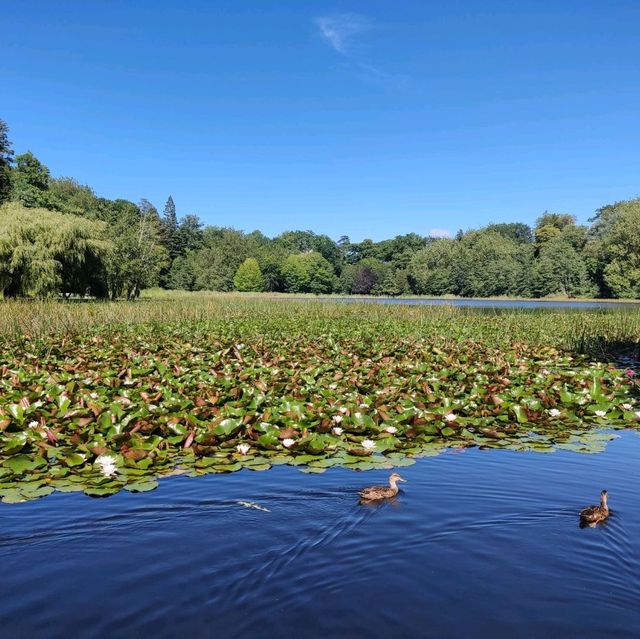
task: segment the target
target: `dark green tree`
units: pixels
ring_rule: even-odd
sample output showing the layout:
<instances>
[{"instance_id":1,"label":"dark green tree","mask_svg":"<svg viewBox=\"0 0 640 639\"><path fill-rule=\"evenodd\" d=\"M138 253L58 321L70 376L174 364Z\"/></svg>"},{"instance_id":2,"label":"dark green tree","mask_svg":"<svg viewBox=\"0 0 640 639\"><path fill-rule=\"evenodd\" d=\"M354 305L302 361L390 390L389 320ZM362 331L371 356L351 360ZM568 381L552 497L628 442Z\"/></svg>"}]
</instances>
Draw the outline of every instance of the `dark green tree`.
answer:
<instances>
[{"instance_id":1,"label":"dark green tree","mask_svg":"<svg viewBox=\"0 0 640 639\"><path fill-rule=\"evenodd\" d=\"M11 170L13 162L13 152L11 143L8 136L8 125L0 118L0 205L9 200L11 196Z\"/></svg>"},{"instance_id":2,"label":"dark green tree","mask_svg":"<svg viewBox=\"0 0 640 639\"><path fill-rule=\"evenodd\" d=\"M19 202L26 207L45 207L49 205L49 184L50 176L49 169L43 164L30 152L22 154L16 156L16 165L13 171L13 178L12 199Z\"/></svg>"}]
</instances>

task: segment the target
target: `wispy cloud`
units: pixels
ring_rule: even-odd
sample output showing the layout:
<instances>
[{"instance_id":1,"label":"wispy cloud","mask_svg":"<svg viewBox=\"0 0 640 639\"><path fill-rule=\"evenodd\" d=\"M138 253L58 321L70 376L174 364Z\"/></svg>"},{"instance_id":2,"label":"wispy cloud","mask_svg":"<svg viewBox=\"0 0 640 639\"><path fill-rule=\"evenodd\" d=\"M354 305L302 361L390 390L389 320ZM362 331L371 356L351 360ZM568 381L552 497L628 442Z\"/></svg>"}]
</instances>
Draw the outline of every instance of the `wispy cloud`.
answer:
<instances>
[{"instance_id":1,"label":"wispy cloud","mask_svg":"<svg viewBox=\"0 0 640 639\"><path fill-rule=\"evenodd\" d=\"M452 234L449 230L445 229L437 228L433 228L428 232L428 236L434 238L451 238Z\"/></svg>"},{"instance_id":2,"label":"wispy cloud","mask_svg":"<svg viewBox=\"0 0 640 639\"><path fill-rule=\"evenodd\" d=\"M344 13L318 17L314 20L321 36L330 47L344 58L355 70L360 78L367 82L395 88L407 86L408 77L389 73L363 59L356 46L358 38L367 32L374 30L374 26L366 16L350 13Z\"/></svg>"},{"instance_id":3,"label":"wispy cloud","mask_svg":"<svg viewBox=\"0 0 640 639\"><path fill-rule=\"evenodd\" d=\"M345 13L328 16L319 17L314 20L319 29L321 35L334 50L344 55L347 55L349 46L354 37L369 30L371 26L368 20L363 16L356 14Z\"/></svg>"}]
</instances>

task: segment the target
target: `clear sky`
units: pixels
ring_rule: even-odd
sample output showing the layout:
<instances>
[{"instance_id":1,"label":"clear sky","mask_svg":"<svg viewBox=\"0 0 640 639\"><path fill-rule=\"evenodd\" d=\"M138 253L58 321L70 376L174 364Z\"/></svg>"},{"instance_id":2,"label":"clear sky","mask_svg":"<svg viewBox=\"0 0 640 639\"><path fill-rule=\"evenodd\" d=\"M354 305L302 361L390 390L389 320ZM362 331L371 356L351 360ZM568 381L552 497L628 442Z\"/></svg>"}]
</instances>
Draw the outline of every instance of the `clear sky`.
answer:
<instances>
[{"instance_id":1,"label":"clear sky","mask_svg":"<svg viewBox=\"0 0 640 639\"><path fill-rule=\"evenodd\" d=\"M412 231L425 234L434 229L452 232L496 221L533 221L544 210L575 213L584 222L602 204L640 195L640 1L416 0L319 1L313 0L81 0L21 0L2 3L0 49L0 117L7 121L16 152L32 151L57 175L73 176L107 198L150 199L160 210L171 193L180 215L196 213L207 223L277 234L286 229L309 229L332 236L380 239Z\"/></svg>"}]
</instances>

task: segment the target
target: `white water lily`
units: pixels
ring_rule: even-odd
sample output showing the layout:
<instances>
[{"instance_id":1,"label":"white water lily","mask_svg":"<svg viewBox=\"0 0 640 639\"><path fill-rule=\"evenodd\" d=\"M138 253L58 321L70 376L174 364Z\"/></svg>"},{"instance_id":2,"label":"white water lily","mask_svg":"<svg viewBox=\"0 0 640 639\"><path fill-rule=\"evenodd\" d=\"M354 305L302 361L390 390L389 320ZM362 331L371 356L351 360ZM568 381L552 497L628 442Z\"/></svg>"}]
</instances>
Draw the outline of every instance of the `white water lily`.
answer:
<instances>
[{"instance_id":1,"label":"white water lily","mask_svg":"<svg viewBox=\"0 0 640 639\"><path fill-rule=\"evenodd\" d=\"M372 440L367 439L362 441L362 447L366 450L372 450L374 449L376 445L374 441Z\"/></svg>"},{"instance_id":2,"label":"white water lily","mask_svg":"<svg viewBox=\"0 0 640 639\"><path fill-rule=\"evenodd\" d=\"M348 408L346 407L341 407L338 409L340 413L345 414L348 412Z\"/></svg>"},{"instance_id":3,"label":"white water lily","mask_svg":"<svg viewBox=\"0 0 640 639\"><path fill-rule=\"evenodd\" d=\"M383 429L388 433L393 434L394 434L397 432L397 428L393 426L388 426Z\"/></svg>"},{"instance_id":4,"label":"white water lily","mask_svg":"<svg viewBox=\"0 0 640 639\"><path fill-rule=\"evenodd\" d=\"M333 434L337 435L341 435L343 433L343 429L340 427L333 427L332 430Z\"/></svg>"},{"instance_id":5,"label":"white water lily","mask_svg":"<svg viewBox=\"0 0 640 639\"><path fill-rule=\"evenodd\" d=\"M99 395L98 394L97 392L93 392L89 394L92 399L97 399Z\"/></svg>"},{"instance_id":6,"label":"white water lily","mask_svg":"<svg viewBox=\"0 0 640 639\"><path fill-rule=\"evenodd\" d=\"M548 411L551 417L557 417L561 415L561 411L560 410L556 408L553 408Z\"/></svg>"},{"instance_id":7,"label":"white water lily","mask_svg":"<svg viewBox=\"0 0 640 639\"><path fill-rule=\"evenodd\" d=\"M369 406L367 404L363 403L362 402L359 406L360 408L364 408L365 409L369 408Z\"/></svg>"},{"instance_id":8,"label":"white water lily","mask_svg":"<svg viewBox=\"0 0 640 639\"><path fill-rule=\"evenodd\" d=\"M595 413L595 415L602 418L606 416L606 411L602 410L596 410Z\"/></svg>"},{"instance_id":9,"label":"white water lily","mask_svg":"<svg viewBox=\"0 0 640 639\"><path fill-rule=\"evenodd\" d=\"M151 411L152 412L157 410L158 408L158 406L154 404L149 404L148 407L149 411Z\"/></svg>"},{"instance_id":10,"label":"white water lily","mask_svg":"<svg viewBox=\"0 0 640 639\"><path fill-rule=\"evenodd\" d=\"M339 423L343 420L343 416L341 415L334 415L333 417L333 421L337 422L335 423Z\"/></svg>"},{"instance_id":11,"label":"white water lily","mask_svg":"<svg viewBox=\"0 0 640 639\"><path fill-rule=\"evenodd\" d=\"M250 448L251 447L247 444L239 444L235 447L240 454L245 455L249 452Z\"/></svg>"},{"instance_id":12,"label":"white water lily","mask_svg":"<svg viewBox=\"0 0 640 639\"><path fill-rule=\"evenodd\" d=\"M334 390L338 389L337 388L337 384L335 383L333 383L329 385L329 389Z\"/></svg>"},{"instance_id":13,"label":"white water lily","mask_svg":"<svg viewBox=\"0 0 640 639\"><path fill-rule=\"evenodd\" d=\"M28 423L29 428L34 429L38 427L39 426L39 422L34 420L34 421L29 422L29 425Z\"/></svg>"},{"instance_id":14,"label":"white water lily","mask_svg":"<svg viewBox=\"0 0 640 639\"><path fill-rule=\"evenodd\" d=\"M455 414L456 413L448 413L444 415L444 419L448 422L453 422L455 421L457 417Z\"/></svg>"},{"instance_id":15,"label":"white water lily","mask_svg":"<svg viewBox=\"0 0 640 639\"><path fill-rule=\"evenodd\" d=\"M628 411L632 410L632 405L628 403L623 403L622 406L623 409Z\"/></svg>"},{"instance_id":16,"label":"white water lily","mask_svg":"<svg viewBox=\"0 0 640 639\"><path fill-rule=\"evenodd\" d=\"M354 414L354 418L356 419L360 419L362 416L363 415L359 412L357 412Z\"/></svg>"},{"instance_id":17,"label":"white water lily","mask_svg":"<svg viewBox=\"0 0 640 639\"><path fill-rule=\"evenodd\" d=\"M636 418L640 419L640 411L636 411L635 414Z\"/></svg>"},{"instance_id":18,"label":"white water lily","mask_svg":"<svg viewBox=\"0 0 640 639\"><path fill-rule=\"evenodd\" d=\"M101 455L96 458L95 462L100 468L100 472L106 477L111 477L117 473L117 467L115 458L109 455Z\"/></svg>"},{"instance_id":19,"label":"white water lily","mask_svg":"<svg viewBox=\"0 0 640 639\"><path fill-rule=\"evenodd\" d=\"M295 444L295 440L291 438L284 438L282 442L285 447L288 448L289 448Z\"/></svg>"}]
</instances>

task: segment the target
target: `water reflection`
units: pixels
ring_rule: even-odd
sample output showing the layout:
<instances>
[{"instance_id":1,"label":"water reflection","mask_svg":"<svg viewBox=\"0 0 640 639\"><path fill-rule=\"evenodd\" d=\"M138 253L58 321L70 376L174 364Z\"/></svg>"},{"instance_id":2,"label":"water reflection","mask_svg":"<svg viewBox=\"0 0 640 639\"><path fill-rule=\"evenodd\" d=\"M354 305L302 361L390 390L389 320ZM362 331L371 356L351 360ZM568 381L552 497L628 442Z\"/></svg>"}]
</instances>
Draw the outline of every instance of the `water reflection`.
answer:
<instances>
[{"instance_id":1,"label":"water reflection","mask_svg":"<svg viewBox=\"0 0 640 639\"><path fill-rule=\"evenodd\" d=\"M263 473L242 472L191 479L179 476L163 480L158 491L138 495L122 493L107 499L92 499L76 494L55 494L43 500L1 507L0 546L4 578L0 582L0 621L3 637L39 637L319 637L636 637L640 621L640 500L638 496L640 436L625 431L602 453L588 456L562 450L545 456L531 452L474 449L422 459L402 472L409 481L393 500L359 505L358 489L387 480L389 470L359 473L335 467L324 474L303 474L285 465ZM595 499L604 485L608 488L615 512L603 526L579 529L579 510ZM257 503L271 512L240 506L237 502Z\"/></svg>"}]
</instances>

